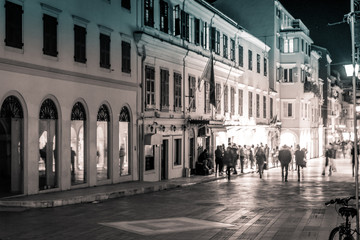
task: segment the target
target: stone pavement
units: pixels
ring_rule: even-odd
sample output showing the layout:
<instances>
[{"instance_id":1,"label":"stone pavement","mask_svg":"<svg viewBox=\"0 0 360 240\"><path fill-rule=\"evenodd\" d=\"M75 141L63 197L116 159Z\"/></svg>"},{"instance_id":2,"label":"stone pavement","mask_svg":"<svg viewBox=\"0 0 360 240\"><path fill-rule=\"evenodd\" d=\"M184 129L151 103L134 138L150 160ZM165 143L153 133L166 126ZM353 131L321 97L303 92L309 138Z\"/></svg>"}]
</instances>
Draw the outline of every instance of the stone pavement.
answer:
<instances>
[{"instance_id":1,"label":"stone pavement","mask_svg":"<svg viewBox=\"0 0 360 240\"><path fill-rule=\"evenodd\" d=\"M155 186L154 183L142 187L149 193L92 202L91 204L81 204L52 208L42 208L30 209L14 207L0 208L0 239L142 239L162 240L171 239L198 239L202 240L213 239L258 239L265 240L312 239L316 240L327 239L331 229L341 222L333 206L325 207L323 202L338 197L345 197L355 194L354 179L351 175L350 159L336 159L337 171L330 176L321 176L323 159L313 159L308 161L308 166L304 171L304 178L297 182L297 173L293 171L289 172L289 182L282 182L279 168L266 171L262 179L255 173L250 173L235 177L229 181L223 178L214 181L214 175L201 178L201 184L195 184L194 178L173 180L168 183L181 180L186 187L177 187L167 191L151 191L149 186ZM181 186L178 181L172 186ZM103 192L113 192L111 188Z\"/></svg>"}]
</instances>

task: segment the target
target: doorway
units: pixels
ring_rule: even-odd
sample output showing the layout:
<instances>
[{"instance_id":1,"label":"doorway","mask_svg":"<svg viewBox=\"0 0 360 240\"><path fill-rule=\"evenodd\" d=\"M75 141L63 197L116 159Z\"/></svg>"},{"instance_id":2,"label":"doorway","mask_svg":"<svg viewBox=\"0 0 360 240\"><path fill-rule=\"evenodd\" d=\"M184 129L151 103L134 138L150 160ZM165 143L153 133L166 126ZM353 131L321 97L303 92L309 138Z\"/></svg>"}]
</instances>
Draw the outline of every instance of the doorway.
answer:
<instances>
[{"instance_id":1,"label":"doorway","mask_svg":"<svg viewBox=\"0 0 360 240\"><path fill-rule=\"evenodd\" d=\"M167 169L168 163L168 140L163 140L161 150L161 180L164 180L168 179L168 173Z\"/></svg>"}]
</instances>

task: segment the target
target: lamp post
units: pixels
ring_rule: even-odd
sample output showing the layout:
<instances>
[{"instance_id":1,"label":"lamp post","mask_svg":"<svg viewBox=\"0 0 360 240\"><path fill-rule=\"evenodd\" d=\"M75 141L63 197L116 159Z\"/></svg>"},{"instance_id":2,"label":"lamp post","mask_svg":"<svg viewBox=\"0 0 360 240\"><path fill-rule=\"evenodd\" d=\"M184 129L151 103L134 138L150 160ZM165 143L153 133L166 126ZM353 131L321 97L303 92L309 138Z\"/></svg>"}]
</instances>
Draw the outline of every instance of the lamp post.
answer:
<instances>
[{"instance_id":1,"label":"lamp post","mask_svg":"<svg viewBox=\"0 0 360 240\"><path fill-rule=\"evenodd\" d=\"M356 97L356 76L359 70L359 66L355 63L355 19L354 4L354 0L351 0L351 5L350 7L351 11L348 15L348 21L351 25L351 36L352 58L352 64L349 69L349 65L345 66L345 69L348 76L352 76L353 94L353 103L354 135L354 149L355 169L355 188L356 208L357 212L356 219L356 231L357 229L356 239L359 240L359 191L358 172L359 166L357 158L358 153L357 134L357 130Z\"/></svg>"}]
</instances>

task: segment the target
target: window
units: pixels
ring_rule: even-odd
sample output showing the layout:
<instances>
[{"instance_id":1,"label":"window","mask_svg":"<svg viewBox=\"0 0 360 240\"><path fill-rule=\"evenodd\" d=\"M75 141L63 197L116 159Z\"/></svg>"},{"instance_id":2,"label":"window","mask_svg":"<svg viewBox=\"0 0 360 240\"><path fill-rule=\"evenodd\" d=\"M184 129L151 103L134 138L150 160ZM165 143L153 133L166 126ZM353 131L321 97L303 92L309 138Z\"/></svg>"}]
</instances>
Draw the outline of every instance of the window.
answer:
<instances>
[{"instance_id":1,"label":"window","mask_svg":"<svg viewBox=\"0 0 360 240\"><path fill-rule=\"evenodd\" d=\"M235 113L235 90L232 86L231 88L231 99L230 97L231 103L230 102L231 106L231 110L230 111L233 116Z\"/></svg>"},{"instance_id":2,"label":"window","mask_svg":"<svg viewBox=\"0 0 360 240\"><path fill-rule=\"evenodd\" d=\"M258 94L256 94L256 117L259 118L260 118L260 95Z\"/></svg>"},{"instance_id":3,"label":"window","mask_svg":"<svg viewBox=\"0 0 360 240\"><path fill-rule=\"evenodd\" d=\"M265 58L263 59L264 63L264 76L267 76L267 59Z\"/></svg>"},{"instance_id":4,"label":"window","mask_svg":"<svg viewBox=\"0 0 360 240\"><path fill-rule=\"evenodd\" d=\"M186 40L189 41L189 14L182 10L181 11L181 38Z\"/></svg>"},{"instance_id":5,"label":"window","mask_svg":"<svg viewBox=\"0 0 360 240\"><path fill-rule=\"evenodd\" d=\"M257 54L257 73L260 73L260 56L261 55Z\"/></svg>"},{"instance_id":6,"label":"window","mask_svg":"<svg viewBox=\"0 0 360 240\"><path fill-rule=\"evenodd\" d=\"M129 110L125 105L121 110L119 118L119 172L120 176L129 175L131 174L131 163L130 158L131 154L129 154L131 151L131 147L129 139L131 129L131 125L130 121L131 119Z\"/></svg>"},{"instance_id":7,"label":"window","mask_svg":"<svg viewBox=\"0 0 360 240\"><path fill-rule=\"evenodd\" d=\"M181 79L181 74L177 73L174 73L174 111L178 112L181 111L181 84L182 86L181 82L182 78Z\"/></svg>"},{"instance_id":8,"label":"window","mask_svg":"<svg viewBox=\"0 0 360 240\"><path fill-rule=\"evenodd\" d=\"M283 116L286 118L294 118L293 111L293 103L289 102L283 102Z\"/></svg>"},{"instance_id":9,"label":"window","mask_svg":"<svg viewBox=\"0 0 360 240\"><path fill-rule=\"evenodd\" d=\"M284 82L293 82L293 69L283 69L284 73L283 75L284 79Z\"/></svg>"},{"instance_id":10,"label":"window","mask_svg":"<svg viewBox=\"0 0 360 240\"><path fill-rule=\"evenodd\" d=\"M243 48L240 44L238 50L239 54L238 59L239 57L238 62L239 66L242 67L243 67Z\"/></svg>"},{"instance_id":11,"label":"window","mask_svg":"<svg viewBox=\"0 0 360 240\"><path fill-rule=\"evenodd\" d=\"M82 63L86 63L87 59L86 58L86 29L83 27L76 25L74 25L74 61Z\"/></svg>"},{"instance_id":12,"label":"window","mask_svg":"<svg viewBox=\"0 0 360 240\"><path fill-rule=\"evenodd\" d=\"M180 11L180 6L178 5L177 4L174 8L174 24L175 24L174 29L175 31L174 32L175 36L179 36L181 33L181 24L180 13L181 9Z\"/></svg>"},{"instance_id":13,"label":"window","mask_svg":"<svg viewBox=\"0 0 360 240\"><path fill-rule=\"evenodd\" d=\"M248 99L249 97L248 106L248 112L249 118L252 117L253 117L253 94L254 93L250 92L249 93Z\"/></svg>"},{"instance_id":14,"label":"window","mask_svg":"<svg viewBox=\"0 0 360 240\"><path fill-rule=\"evenodd\" d=\"M224 58L228 58L228 38L224 33L223 38L223 56Z\"/></svg>"},{"instance_id":15,"label":"window","mask_svg":"<svg viewBox=\"0 0 360 240\"><path fill-rule=\"evenodd\" d=\"M57 27L58 21L57 23L57 18L44 14L43 17L43 53L46 55L54 56L55 58L58 54L57 49Z\"/></svg>"},{"instance_id":16,"label":"window","mask_svg":"<svg viewBox=\"0 0 360 240\"><path fill-rule=\"evenodd\" d=\"M204 94L205 104L204 104L205 106L204 113L210 113L211 109L210 104L210 83L206 81L203 83L205 84L204 87L205 89Z\"/></svg>"},{"instance_id":17,"label":"window","mask_svg":"<svg viewBox=\"0 0 360 240\"><path fill-rule=\"evenodd\" d=\"M96 163L97 171L97 180L104 180L110 178L110 153L108 150L109 137L110 125L110 116L108 107L104 104L99 107L97 118L97 140L96 138L97 144L97 159Z\"/></svg>"},{"instance_id":18,"label":"window","mask_svg":"<svg viewBox=\"0 0 360 240\"><path fill-rule=\"evenodd\" d=\"M160 2L160 31L167 33L168 33L168 25L169 19L168 21L169 16L168 11L168 3L162 0Z\"/></svg>"},{"instance_id":19,"label":"window","mask_svg":"<svg viewBox=\"0 0 360 240\"><path fill-rule=\"evenodd\" d=\"M238 91L238 114L241 116L243 116L243 91L244 90L240 89Z\"/></svg>"},{"instance_id":20,"label":"window","mask_svg":"<svg viewBox=\"0 0 360 240\"><path fill-rule=\"evenodd\" d=\"M144 0L144 25L146 26L153 27L154 25L154 15L153 0Z\"/></svg>"},{"instance_id":21,"label":"window","mask_svg":"<svg viewBox=\"0 0 360 240\"><path fill-rule=\"evenodd\" d=\"M129 42L122 41L122 72L127 73L131 73L131 46Z\"/></svg>"},{"instance_id":22,"label":"window","mask_svg":"<svg viewBox=\"0 0 360 240\"><path fill-rule=\"evenodd\" d=\"M5 6L6 10L5 15L6 15L5 22L6 20L5 26L6 30L5 31L5 42L6 46L14 47L16 48L20 48L20 50L23 46L22 37L22 15L23 13L22 6L13 3L8 1L6 1Z\"/></svg>"},{"instance_id":23,"label":"window","mask_svg":"<svg viewBox=\"0 0 360 240\"><path fill-rule=\"evenodd\" d=\"M234 39L230 39L230 58L233 62L235 59L235 41Z\"/></svg>"},{"instance_id":24,"label":"window","mask_svg":"<svg viewBox=\"0 0 360 240\"><path fill-rule=\"evenodd\" d=\"M270 117L272 120L273 116L273 98L270 98Z\"/></svg>"},{"instance_id":25,"label":"window","mask_svg":"<svg viewBox=\"0 0 360 240\"><path fill-rule=\"evenodd\" d=\"M253 65L252 56L252 51L250 50L248 50L248 69L251 70L252 70L253 66L251 65Z\"/></svg>"},{"instance_id":26,"label":"window","mask_svg":"<svg viewBox=\"0 0 360 240\"><path fill-rule=\"evenodd\" d=\"M145 100L146 108L155 108L155 81L154 74L155 76L155 71L153 67L146 66L145 71L145 80L146 84L145 93Z\"/></svg>"},{"instance_id":27,"label":"window","mask_svg":"<svg viewBox=\"0 0 360 240\"><path fill-rule=\"evenodd\" d=\"M111 65L110 64L110 37L111 36L100 33L100 67L110 69Z\"/></svg>"},{"instance_id":28,"label":"window","mask_svg":"<svg viewBox=\"0 0 360 240\"><path fill-rule=\"evenodd\" d=\"M267 113L266 115L267 107L267 101L266 96L263 96L263 118L266 118Z\"/></svg>"},{"instance_id":29,"label":"window","mask_svg":"<svg viewBox=\"0 0 360 240\"><path fill-rule=\"evenodd\" d=\"M224 113L227 113L229 111L229 107L228 104L229 106L228 99L228 86L226 85L224 85Z\"/></svg>"},{"instance_id":30,"label":"window","mask_svg":"<svg viewBox=\"0 0 360 240\"><path fill-rule=\"evenodd\" d=\"M293 43L293 51L295 52L299 52L299 38L294 38Z\"/></svg>"},{"instance_id":31,"label":"window","mask_svg":"<svg viewBox=\"0 0 360 240\"><path fill-rule=\"evenodd\" d=\"M182 157L181 151L182 153L181 148L182 148L181 143L181 139L174 139L174 164L175 166L180 165L181 165L181 155Z\"/></svg>"},{"instance_id":32,"label":"window","mask_svg":"<svg viewBox=\"0 0 360 240\"><path fill-rule=\"evenodd\" d=\"M294 38L292 39L281 39L281 40L282 52L287 53L291 53L298 52L299 50L299 38Z\"/></svg>"},{"instance_id":33,"label":"window","mask_svg":"<svg viewBox=\"0 0 360 240\"><path fill-rule=\"evenodd\" d=\"M304 52L304 39L301 39L301 51Z\"/></svg>"},{"instance_id":34,"label":"window","mask_svg":"<svg viewBox=\"0 0 360 240\"><path fill-rule=\"evenodd\" d=\"M145 155L145 171L147 171L154 170L155 168L154 154L154 150L155 146L153 145L145 145L144 153Z\"/></svg>"},{"instance_id":35,"label":"window","mask_svg":"<svg viewBox=\"0 0 360 240\"><path fill-rule=\"evenodd\" d=\"M202 47L205 49L207 49L208 31L208 27L206 22L202 22L201 40Z\"/></svg>"},{"instance_id":36,"label":"window","mask_svg":"<svg viewBox=\"0 0 360 240\"><path fill-rule=\"evenodd\" d=\"M121 1L121 5L124 9L125 8L129 10L131 9L131 1L129 0L123 0Z\"/></svg>"},{"instance_id":37,"label":"window","mask_svg":"<svg viewBox=\"0 0 360 240\"><path fill-rule=\"evenodd\" d=\"M168 70L161 69L160 72L161 90L160 103L161 111L168 111L169 109L169 74Z\"/></svg>"},{"instance_id":38,"label":"window","mask_svg":"<svg viewBox=\"0 0 360 240\"><path fill-rule=\"evenodd\" d=\"M194 42L197 46L198 45L200 44L200 20L196 18L194 20L194 29L195 27L194 32L195 30Z\"/></svg>"},{"instance_id":39,"label":"window","mask_svg":"<svg viewBox=\"0 0 360 240\"><path fill-rule=\"evenodd\" d=\"M196 110L196 81L195 77L191 76L189 76L189 109L191 112L195 112Z\"/></svg>"},{"instance_id":40,"label":"window","mask_svg":"<svg viewBox=\"0 0 360 240\"><path fill-rule=\"evenodd\" d=\"M216 28L215 27L211 27L211 51L213 51L217 54L220 54L220 32L216 30Z\"/></svg>"},{"instance_id":41,"label":"window","mask_svg":"<svg viewBox=\"0 0 360 240\"><path fill-rule=\"evenodd\" d=\"M220 112L221 112L221 84L217 83L216 84L216 103L217 111Z\"/></svg>"}]
</instances>

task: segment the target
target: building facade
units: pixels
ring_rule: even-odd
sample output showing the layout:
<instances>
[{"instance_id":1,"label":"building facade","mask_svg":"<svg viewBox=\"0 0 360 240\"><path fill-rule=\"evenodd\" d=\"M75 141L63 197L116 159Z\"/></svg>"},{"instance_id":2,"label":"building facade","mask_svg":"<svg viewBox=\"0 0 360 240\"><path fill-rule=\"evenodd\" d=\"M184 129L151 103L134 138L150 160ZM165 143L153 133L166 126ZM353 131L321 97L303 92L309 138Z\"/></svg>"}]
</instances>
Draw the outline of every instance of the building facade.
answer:
<instances>
[{"instance_id":1,"label":"building facade","mask_svg":"<svg viewBox=\"0 0 360 240\"><path fill-rule=\"evenodd\" d=\"M138 82L136 63L136 49L132 35L135 28L136 12L129 1L52 1L41 1L1 0L0 17L1 15L0 35L4 41L0 41L0 104L1 108L0 121L0 168L1 196L16 194L33 194L67 190L82 187L87 187L135 180L139 179L136 149L136 110Z\"/></svg>"},{"instance_id":2,"label":"building facade","mask_svg":"<svg viewBox=\"0 0 360 240\"><path fill-rule=\"evenodd\" d=\"M242 25L271 48L269 55L269 87L280 94L277 103L277 118L281 124L281 128L280 145L286 144L295 147L296 143L310 151L314 158L321 155L322 124L319 117L315 119L311 117L313 113L320 113L321 95L314 95L317 99L315 104L307 90L299 91L299 89L304 89L305 81L312 82L314 86L320 86L320 81L312 77L312 73L317 70L311 62L311 46L313 43L309 31L300 19L295 19L282 5L279 1L258 1L244 0L236 3L228 0L216 0L213 5Z\"/></svg>"}]
</instances>

